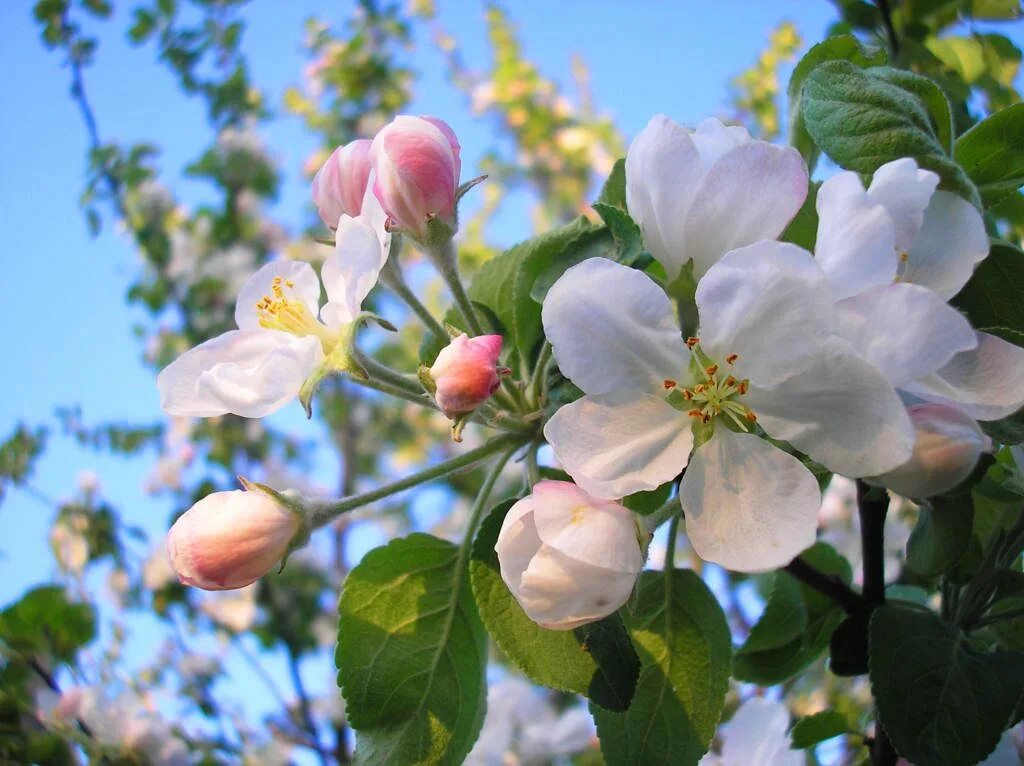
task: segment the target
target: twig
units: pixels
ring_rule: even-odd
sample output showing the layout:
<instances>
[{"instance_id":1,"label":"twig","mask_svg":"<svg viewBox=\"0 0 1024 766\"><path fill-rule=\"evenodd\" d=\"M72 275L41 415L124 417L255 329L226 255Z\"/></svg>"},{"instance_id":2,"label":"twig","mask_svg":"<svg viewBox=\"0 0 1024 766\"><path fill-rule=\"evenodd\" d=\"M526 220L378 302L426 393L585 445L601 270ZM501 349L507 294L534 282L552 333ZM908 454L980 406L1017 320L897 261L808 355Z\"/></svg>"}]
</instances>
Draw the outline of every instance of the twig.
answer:
<instances>
[{"instance_id":1,"label":"twig","mask_svg":"<svg viewBox=\"0 0 1024 766\"><path fill-rule=\"evenodd\" d=\"M785 571L804 584L828 597L838 604L846 613L850 614L866 607L867 603L864 597L853 590L837 576L827 574L817 569L798 556L784 567Z\"/></svg>"},{"instance_id":2,"label":"twig","mask_svg":"<svg viewBox=\"0 0 1024 766\"><path fill-rule=\"evenodd\" d=\"M895 58L899 53L899 43L892 20L888 0L876 0L876 4L881 14L892 55Z\"/></svg>"}]
</instances>

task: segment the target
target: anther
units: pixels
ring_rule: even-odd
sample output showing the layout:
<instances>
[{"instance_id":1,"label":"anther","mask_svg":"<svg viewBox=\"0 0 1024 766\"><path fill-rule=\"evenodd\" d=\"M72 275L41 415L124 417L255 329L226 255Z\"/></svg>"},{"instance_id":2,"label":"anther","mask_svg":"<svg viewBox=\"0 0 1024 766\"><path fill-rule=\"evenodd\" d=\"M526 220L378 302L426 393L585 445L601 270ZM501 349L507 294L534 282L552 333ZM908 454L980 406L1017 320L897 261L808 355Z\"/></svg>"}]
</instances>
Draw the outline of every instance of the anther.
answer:
<instances>
[{"instance_id":1,"label":"anther","mask_svg":"<svg viewBox=\"0 0 1024 766\"><path fill-rule=\"evenodd\" d=\"M746 419L752 423L756 422L757 418L756 414L752 411L747 411L745 414Z\"/></svg>"},{"instance_id":2,"label":"anther","mask_svg":"<svg viewBox=\"0 0 1024 766\"><path fill-rule=\"evenodd\" d=\"M738 390L741 395L745 395L747 393L749 386L749 381L745 380L739 382Z\"/></svg>"},{"instance_id":3,"label":"anther","mask_svg":"<svg viewBox=\"0 0 1024 766\"><path fill-rule=\"evenodd\" d=\"M698 418L702 418L702 413L700 409L695 408L687 412L688 416Z\"/></svg>"},{"instance_id":4,"label":"anther","mask_svg":"<svg viewBox=\"0 0 1024 766\"><path fill-rule=\"evenodd\" d=\"M695 336L689 336L685 342L688 348L692 349L692 348L700 343L699 338Z\"/></svg>"},{"instance_id":5,"label":"anther","mask_svg":"<svg viewBox=\"0 0 1024 766\"><path fill-rule=\"evenodd\" d=\"M676 387L677 384L675 380L669 379L665 379L663 382L663 386L666 390L670 390Z\"/></svg>"},{"instance_id":6,"label":"anther","mask_svg":"<svg viewBox=\"0 0 1024 766\"><path fill-rule=\"evenodd\" d=\"M717 364L713 364L704 369L708 376L714 376L717 372L719 368Z\"/></svg>"},{"instance_id":7,"label":"anther","mask_svg":"<svg viewBox=\"0 0 1024 766\"><path fill-rule=\"evenodd\" d=\"M739 356L739 355L734 353L726 356L726 362L731 365L735 363Z\"/></svg>"}]
</instances>

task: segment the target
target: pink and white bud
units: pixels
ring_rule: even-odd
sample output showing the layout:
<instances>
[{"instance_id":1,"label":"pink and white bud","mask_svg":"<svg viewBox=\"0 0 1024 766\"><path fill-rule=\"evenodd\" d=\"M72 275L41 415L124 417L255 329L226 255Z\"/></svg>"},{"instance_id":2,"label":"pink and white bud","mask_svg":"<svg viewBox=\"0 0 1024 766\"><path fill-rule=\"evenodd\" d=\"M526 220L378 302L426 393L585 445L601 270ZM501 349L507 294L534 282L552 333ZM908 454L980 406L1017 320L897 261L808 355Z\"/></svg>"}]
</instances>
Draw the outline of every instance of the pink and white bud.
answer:
<instances>
[{"instance_id":1,"label":"pink and white bud","mask_svg":"<svg viewBox=\"0 0 1024 766\"><path fill-rule=\"evenodd\" d=\"M917 498L928 497L950 490L970 475L982 453L991 449L991 439L983 433L974 419L959 409L941 404L925 403L906 408L916 431L916 441L911 459L890 472L875 478L877 482L904 496Z\"/></svg>"},{"instance_id":2,"label":"pink and white bud","mask_svg":"<svg viewBox=\"0 0 1024 766\"><path fill-rule=\"evenodd\" d=\"M259 491L235 491L214 492L200 500L175 522L168 534L166 544L169 559L181 583L209 590L222 590L242 588L266 574L286 556L291 544L302 528L302 520L299 514Z\"/></svg>"},{"instance_id":3,"label":"pink and white bud","mask_svg":"<svg viewBox=\"0 0 1024 766\"><path fill-rule=\"evenodd\" d=\"M342 213L356 218L360 213L371 169L370 153L372 142L368 139L358 139L336 149L316 174L312 183L312 198L324 223L332 229L336 229Z\"/></svg>"},{"instance_id":4,"label":"pink and white bud","mask_svg":"<svg viewBox=\"0 0 1024 766\"><path fill-rule=\"evenodd\" d=\"M434 395L437 403L446 416L452 419L471 412L490 397L501 383L497 364L502 348L502 337L498 335L485 335L471 338L462 333L440 351L433 365L429 370L429 374L436 388Z\"/></svg>"},{"instance_id":5,"label":"pink and white bud","mask_svg":"<svg viewBox=\"0 0 1024 766\"><path fill-rule=\"evenodd\" d=\"M495 546L503 579L522 608L533 621L548 629L566 630L601 619L618 609L628 598L645 561L638 539L638 529L632 513L618 502L593 497L571 482L543 480L534 486L531 494L514 504L505 518Z\"/></svg>"},{"instance_id":6,"label":"pink and white bud","mask_svg":"<svg viewBox=\"0 0 1024 766\"><path fill-rule=\"evenodd\" d=\"M373 138L371 159L375 173L374 193L396 228L406 231L422 241L427 237L427 223L435 217L454 231L456 226L455 215L456 195L461 171L460 146L454 133L448 125L438 118L399 115Z\"/></svg>"}]
</instances>

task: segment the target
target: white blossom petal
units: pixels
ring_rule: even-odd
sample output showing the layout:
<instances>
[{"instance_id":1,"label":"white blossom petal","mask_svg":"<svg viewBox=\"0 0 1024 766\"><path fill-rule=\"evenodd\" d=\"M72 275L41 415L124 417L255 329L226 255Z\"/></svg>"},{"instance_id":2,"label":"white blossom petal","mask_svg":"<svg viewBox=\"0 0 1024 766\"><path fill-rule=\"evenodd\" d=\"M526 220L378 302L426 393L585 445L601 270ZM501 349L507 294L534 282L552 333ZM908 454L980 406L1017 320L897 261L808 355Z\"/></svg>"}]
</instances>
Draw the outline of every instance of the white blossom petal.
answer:
<instances>
[{"instance_id":1,"label":"white blossom petal","mask_svg":"<svg viewBox=\"0 0 1024 766\"><path fill-rule=\"evenodd\" d=\"M674 279L688 259L683 229L683 222L704 171L700 156L689 131L664 115L656 115L632 142L627 153L625 167L627 204L630 214L640 227L647 249L665 268L670 280Z\"/></svg>"},{"instance_id":2,"label":"white blossom petal","mask_svg":"<svg viewBox=\"0 0 1024 766\"><path fill-rule=\"evenodd\" d=\"M858 354L885 374L894 387L900 387L912 380L931 374L951 360L957 353L974 348L977 344L976 335L966 318L932 291L917 285L895 283L867 290L837 303L837 333L850 343Z\"/></svg>"},{"instance_id":3,"label":"white blossom petal","mask_svg":"<svg viewBox=\"0 0 1024 766\"><path fill-rule=\"evenodd\" d=\"M803 766L805 759L803 752L790 750L790 739L787 733L789 722L789 712L784 703L753 697L744 702L726 725L722 734L722 754L726 766Z\"/></svg>"},{"instance_id":4,"label":"white blossom petal","mask_svg":"<svg viewBox=\"0 0 1024 766\"><path fill-rule=\"evenodd\" d=\"M564 482L540 481L534 487L534 522L541 542L576 560L607 569L637 573L643 568L644 562L638 546L623 545L623 541L634 540L638 531L632 513L617 502L599 501L589 496L578 487Z\"/></svg>"},{"instance_id":5,"label":"white blossom petal","mask_svg":"<svg viewBox=\"0 0 1024 766\"><path fill-rule=\"evenodd\" d=\"M844 170L823 182L818 192L816 203L819 221L815 250L815 259L825 275L836 298L848 297L871 287L892 283L897 273L899 260L895 245L895 226L889 213L881 203L869 197L864 190L858 175Z\"/></svg>"},{"instance_id":6,"label":"white blossom petal","mask_svg":"<svg viewBox=\"0 0 1024 766\"><path fill-rule=\"evenodd\" d=\"M679 488L680 499L686 518L686 531L695 552L703 559L735 571L748 572L768 571L785 565L815 541L820 495L817 480L800 461L755 435L736 433L721 427L716 429L711 440L695 450Z\"/></svg>"},{"instance_id":7,"label":"white blossom petal","mask_svg":"<svg viewBox=\"0 0 1024 766\"><path fill-rule=\"evenodd\" d=\"M321 274L328 300L320 312L321 319L328 327L335 328L352 322L362 309L362 302L377 283L380 271L387 259L387 251L383 250L378 234L362 217L356 218L342 215L337 226L335 252L324 261Z\"/></svg>"},{"instance_id":8,"label":"white blossom petal","mask_svg":"<svg viewBox=\"0 0 1024 766\"><path fill-rule=\"evenodd\" d=\"M729 253L707 273L697 286L696 301L700 318L700 339L703 350L720 363L733 354L738 355L737 376L768 384L789 376L806 364L812 352L819 347L832 327L833 304L823 277L809 253L792 244L775 242L760 242Z\"/></svg>"},{"instance_id":9,"label":"white blossom petal","mask_svg":"<svg viewBox=\"0 0 1024 766\"><path fill-rule=\"evenodd\" d=\"M676 379L687 368L689 357L668 297L656 283L641 272L602 258L591 258L567 270L548 292L542 310L544 328L561 371L587 394L604 394L620 391L660 391L665 378Z\"/></svg>"},{"instance_id":10,"label":"white blossom petal","mask_svg":"<svg viewBox=\"0 0 1024 766\"><path fill-rule=\"evenodd\" d=\"M297 395L303 383L323 358L321 342L314 336L297 336L284 332L261 329L231 331L205 342L181 355L158 375L157 383L164 412L178 416L209 417L231 413L250 418L263 417L285 405Z\"/></svg>"},{"instance_id":11,"label":"white blossom petal","mask_svg":"<svg viewBox=\"0 0 1024 766\"><path fill-rule=\"evenodd\" d=\"M773 240L781 233L799 210L807 195L808 179L806 167L800 154L790 147L779 147L760 141L752 141L730 150L717 160L704 177L689 208L684 226L686 241L686 256L693 259L695 277L699 278L728 251L764 240Z\"/></svg>"},{"instance_id":12,"label":"white blossom petal","mask_svg":"<svg viewBox=\"0 0 1024 766\"><path fill-rule=\"evenodd\" d=\"M989 254L989 240L980 214L971 204L954 194L942 190L935 192L925 213L922 228L911 247L902 274L902 280L928 287L945 299L953 298L969 280L975 266Z\"/></svg>"},{"instance_id":13,"label":"white blossom petal","mask_svg":"<svg viewBox=\"0 0 1024 766\"><path fill-rule=\"evenodd\" d=\"M803 371L770 387L752 385L746 399L765 431L774 438L787 441L834 472L854 478L879 474L895 468L911 457L914 441L914 431L902 402L892 386L881 372L851 352L838 340L826 345Z\"/></svg>"},{"instance_id":14,"label":"white blossom petal","mask_svg":"<svg viewBox=\"0 0 1024 766\"><path fill-rule=\"evenodd\" d=\"M655 489L676 476L686 466L693 439L689 418L655 395L643 395L633 399L587 396L560 408L544 427L544 433L561 465L585 491L599 498L621 498L638 491Z\"/></svg>"},{"instance_id":15,"label":"white blossom petal","mask_svg":"<svg viewBox=\"0 0 1024 766\"><path fill-rule=\"evenodd\" d=\"M286 298L297 299L303 303L312 317L316 317L319 309L320 291L320 281L312 267L304 261L279 260L267 263L251 276L241 289L236 303L235 318L238 327L243 330L251 330L262 329L256 307L265 296L273 297L274 279L282 279L282 289Z\"/></svg>"},{"instance_id":16,"label":"white blossom petal","mask_svg":"<svg viewBox=\"0 0 1024 766\"><path fill-rule=\"evenodd\" d=\"M922 226L926 209L939 181L938 174L924 169L920 169L913 158L901 158L883 165L876 170L867 192L868 196L885 207L895 226L895 246L898 252L907 252Z\"/></svg>"},{"instance_id":17,"label":"white blossom petal","mask_svg":"<svg viewBox=\"0 0 1024 766\"><path fill-rule=\"evenodd\" d=\"M716 161L736 147L752 142L749 131L743 125L728 126L712 116L703 120L690 135L691 139L699 154L701 163L705 170L709 170Z\"/></svg>"},{"instance_id":18,"label":"white blossom petal","mask_svg":"<svg viewBox=\"0 0 1024 766\"><path fill-rule=\"evenodd\" d=\"M1012 414L1024 406L1024 349L985 332L977 332L978 344L976 348L960 353L935 373L905 386L906 390L929 400L957 406L977 420L996 420Z\"/></svg>"}]
</instances>

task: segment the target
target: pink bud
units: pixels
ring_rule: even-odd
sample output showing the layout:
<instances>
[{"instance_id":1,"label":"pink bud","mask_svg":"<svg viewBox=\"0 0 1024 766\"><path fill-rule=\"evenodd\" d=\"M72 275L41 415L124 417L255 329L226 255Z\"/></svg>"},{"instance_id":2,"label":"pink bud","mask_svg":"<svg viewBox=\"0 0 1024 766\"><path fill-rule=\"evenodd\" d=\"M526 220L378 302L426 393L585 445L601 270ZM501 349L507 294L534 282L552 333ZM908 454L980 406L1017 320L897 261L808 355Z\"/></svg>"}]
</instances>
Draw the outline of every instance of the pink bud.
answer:
<instances>
[{"instance_id":1,"label":"pink bud","mask_svg":"<svg viewBox=\"0 0 1024 766\"><path fill-rule=\"evenodd\" d=\"M928 497L948 491L968 477L982 453L991 448L991 440L981 430L975 420L961 410L941 404L925 403L908 407L907 411L915 428L916 440L911 459L887 474L877 477L879 483L906 497Z\"/></svg>"},{"instance_id":2,"label":"pink bud","mask_svg":"<svg viewBox=\"0 0 1024 766\"><path fill-rule=\"evenodd\" d=\"M250 584L268 572L287 554L291 542L300 531L301 521L299 514L281 505L269 496L257 491L236 490L212 493L195 504L175 522L167 536L166 546L171 565L182 583L208 590L237 589Z\"/></svg>"},{"instance_id":3,"label":"pink bud","mask_svg":"<svg viewBox=\"0 0 1024 766\"><path fill-rule=\"evenodd\" d=\"M453 419L459 415L471 412L494 393L500 382L497 366L502 347L502 337L498 335L488 335L469 338L465 333L452 340L439 354L429 372L436 386L435 399L446 416Z\"/></svg>"},{"instance_id":4,"label":"pink bud","mask_svg":"<svg viewBox=\"0 0 1024 766\"><path fill-rule=\"evenodd\" d=\"M324 223L332 229L336 229L342 213L354 217L359 215L371 168L370 153L372 142L368 139L358 139L336 149L316 174L312 183L312 198Z\"/></svg>"},{"instance_id":5,"label":"pink bud","mask_svg":"<svg viewBox=\"0 0 1024 766\"><path fill-rule=\"evenodd\" d=\"M382 129L373 140L371 158L376 175L374 193L397 228L407 231L422 240L426 237L428 220L435 216L451 228L455 228L455 197L461 170L460 147L455 135L448 125L439 119L430 117L398 116Z\"/></svg>"}]
</instances>

